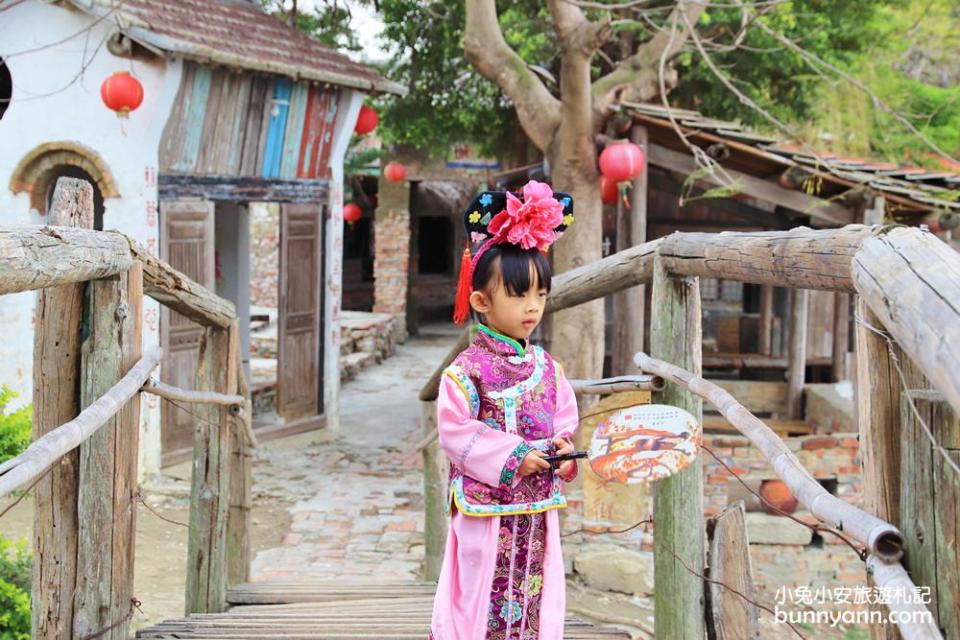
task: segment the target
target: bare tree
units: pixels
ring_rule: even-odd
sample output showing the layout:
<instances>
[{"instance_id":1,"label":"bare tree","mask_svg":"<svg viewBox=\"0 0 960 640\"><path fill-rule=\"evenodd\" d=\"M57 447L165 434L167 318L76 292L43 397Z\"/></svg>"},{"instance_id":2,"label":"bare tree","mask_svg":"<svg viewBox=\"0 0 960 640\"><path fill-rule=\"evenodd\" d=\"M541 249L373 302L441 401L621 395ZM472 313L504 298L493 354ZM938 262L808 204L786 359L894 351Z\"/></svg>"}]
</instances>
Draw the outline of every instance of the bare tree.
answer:
<instances>
[{"instance_id":1,"label":"bare tree","mask_svg":"<svg viewBox=\"0 0 960 640\"><path fill-rule=\"evenodd\" d=\"M669 67L690 36L687 25L695 24L707 4L677 1L667 21L674 28L657 30L651 39L636 46L604 77L591 81L591 59L615 38L610 19L590 20L578 5L566 0L547 0L560 51L560 95L556 98L505 40L498 19L495 0L466 0L466 23L464 47L467 60L485 77L498 85L515 106L520 123L532 142L543 152L549 164L554 189L572 193L577 211L575 227L554 246L555 270L564 271L601 258L602 222L595 140L618 102L651 100L659 94L662 83L670 90L676 82L676 73L660 74L661 66ZM557 313L553 320L552 351L574 377L600 377L603 369L603 304L600 300Z\"/></svg>"}]
</instances>

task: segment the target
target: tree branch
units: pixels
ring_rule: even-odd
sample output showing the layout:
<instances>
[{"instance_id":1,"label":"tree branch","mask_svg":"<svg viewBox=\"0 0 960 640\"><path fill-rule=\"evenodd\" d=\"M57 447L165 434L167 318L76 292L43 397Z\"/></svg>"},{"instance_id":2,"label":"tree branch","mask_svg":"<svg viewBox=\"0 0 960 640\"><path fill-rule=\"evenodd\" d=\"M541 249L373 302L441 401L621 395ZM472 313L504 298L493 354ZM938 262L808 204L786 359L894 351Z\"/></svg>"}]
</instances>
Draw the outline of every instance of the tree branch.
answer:
<instances>
[{"instance_id":1,"label":"tree branch","mask_svg":"<svg viewBox=\"0 0 960 640\"><path fill-rule=\"evenodd\" d=\"M594 82L592 89L594 112L599 122L609 111L611 106L623 100L640 101L647 101L658 93L657 68L661 58L671 61L681 52L690 34L690 29L684 28L680 33L672 34L670 30L662 30L639 47L634 55L624 60L610 73ZM680 0L676 4L667 20L671 24L695 24L707 6L703 3L690 3Z\"/></svg>"},{"instance_id":2,"label":"tree branch","mask_svg":"<svg viewBox=\"0 0 960 640\"><path fill-rule=\"evenodd\" d=\"M499 86L513 103L522 127L529 137L542 151L547 151L561 122L560 102L554 97L520 57L505 41L498 21L495 0L466 0L466 22L464 36L464 50L466 59L486 78Z\"/></svg>"}]
</instances>

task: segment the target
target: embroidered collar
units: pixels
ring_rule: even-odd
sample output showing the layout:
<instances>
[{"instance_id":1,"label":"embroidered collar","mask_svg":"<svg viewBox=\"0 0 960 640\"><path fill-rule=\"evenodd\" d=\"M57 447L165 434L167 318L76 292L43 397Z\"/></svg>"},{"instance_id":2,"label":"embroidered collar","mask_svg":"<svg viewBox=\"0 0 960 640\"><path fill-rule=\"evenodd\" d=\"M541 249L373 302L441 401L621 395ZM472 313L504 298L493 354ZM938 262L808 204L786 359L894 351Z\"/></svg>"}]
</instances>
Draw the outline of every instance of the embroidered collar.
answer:
<instances>
[{"instance_id":1,"label":"embroidered collar","mask_svg":"<svg viewBox=\"0 0 960 640\"><path fill-rule=\"evenodd\" d=\"M500 333L488 327L482 323L477 323L476 329L490 338L484 341L488 344L490 349L503 355L525 357L528 343L526 340L522 343L510 337Z\"/></svg>"}]
</instances>

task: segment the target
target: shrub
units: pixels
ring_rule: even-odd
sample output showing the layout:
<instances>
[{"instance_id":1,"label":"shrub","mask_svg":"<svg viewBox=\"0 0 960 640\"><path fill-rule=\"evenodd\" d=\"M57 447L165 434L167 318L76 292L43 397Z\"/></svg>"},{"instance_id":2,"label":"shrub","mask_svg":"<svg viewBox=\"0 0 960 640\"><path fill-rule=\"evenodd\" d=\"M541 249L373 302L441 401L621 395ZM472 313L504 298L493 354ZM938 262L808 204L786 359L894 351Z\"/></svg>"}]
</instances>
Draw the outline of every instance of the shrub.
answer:
<instances>
[{"instance_id":1,"label":"shrub","mask_svg":"<svg viewBox=\"0 0 960 640\"><path fill-rule=\"evenodd\" d=\"M5 385L0 385L0 463L18 455L30 445L32 437L32 411L30 405L12 412L6 412L7 405L18 395Z\"/></svg>"},{"instance_id":2,"label":"shrub","mask_svg":"<svg viewBox=\"0 0 960 640\"><path fill-rule=\"evenodd\" d=\"M18 543L14 543L0 536L0 640L29 640L31 629L30 595L32 562L25 538Z\"/></svg>"}]
</instances>

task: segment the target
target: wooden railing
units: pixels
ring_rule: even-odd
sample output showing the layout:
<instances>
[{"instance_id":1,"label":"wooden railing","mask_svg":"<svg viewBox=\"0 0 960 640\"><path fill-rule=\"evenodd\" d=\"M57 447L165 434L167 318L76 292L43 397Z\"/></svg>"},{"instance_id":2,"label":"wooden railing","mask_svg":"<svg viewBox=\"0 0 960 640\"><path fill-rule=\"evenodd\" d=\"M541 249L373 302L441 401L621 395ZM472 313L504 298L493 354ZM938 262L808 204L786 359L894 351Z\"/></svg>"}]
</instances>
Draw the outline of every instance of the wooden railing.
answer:
<instances>
[{"instance_id":1,"label":"wooden railing","mask_svg":"<svg viewBox=\"0 0 960 640\"><path fill-rule=\"evenodd\" d=\"M960 414L960 377L955 375L960 354L960 256L936 237L915 227L850 225L836 230L795 229L782 232L675 233L556 276L547 312L556 311L641 284L652 284L651 355L638 354L636 362L647 372L662 376L671 384L653 394L656 401L681 407L701 418L703 397L710 397L732 423L764 453L776 474L793 488L799 501L828 527L842 531L866 547L866 577L876 585L914 586L899 560L906 550L912 573L928 586L938 578L922 571L919 555L947 539L919 548L915 542L924 535L905 536L890 521L901 521L907 529L918 526L900 500L901 451L900 441L912 387L932 386L943 394L945 411L931 412L943 423ZM866 512L827 494L777 436L731 397L700 378L702 357L699 276L795 289L793 322L805 327L805 290L825 290L856 294L856 399ZM706 556L704 528L690 525L704 522L702 464L699 456L694 465L654 485L655 626L657 638L704 638L706 626L704 564ZM442 555L445 499L442 455L434 443L424 447L424 484L428 488L426 574L434 578ZM947 592L928 622L906 621L896 623L904 638L941 638L937 620L951 634L956 634L956 592ZM442 371L467 344L466 331L420 393L425 437L435 427L434 406ZM803 382L802 340L789 370L791 403L798 403ZM926 611L922 604L887 605L891 612ZM715 607L711 613L715 625L726 615ZM955 553L944 571L957 573ZM927 536L955 535L947 532L926 531ZM729 598L741 607L747 606L739 598ZM910 501L931 498L910 495Z\"/></svg>"},{"instance_id":2,"label":"wooden railing","mask_svg":"<svg viewBox=\"0 0 960 640\"><path fill-rule=\"evenodd\" d=\"M91 231L93 212L92 188L84 180L59 179L49 216L58 226L28 227L0 226L0 294L39 290L35 323L34 392L34 441L24 453L0 465L0 498L17 489L35 487L34 572L32 592L33 638L96 637L126 639L134 606L133 590L136 505L142 500L137 482L140 391L197 404L187 564L186 612L222 612L227 584L247 581L249 571L250 448L255 445L250 424L249 394L241 364L236 313L232 305L152 256L118 232ZM162 358L159 348L142 355L142 307L145 294L206 327L195 391L173 388L149 379Z\"/></svg>"}]
</instances>

